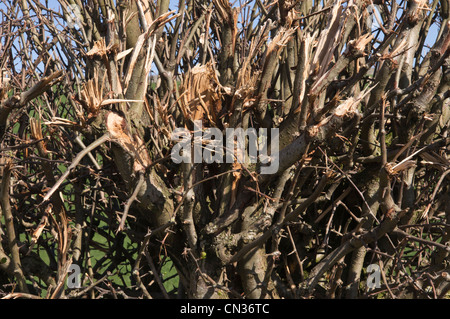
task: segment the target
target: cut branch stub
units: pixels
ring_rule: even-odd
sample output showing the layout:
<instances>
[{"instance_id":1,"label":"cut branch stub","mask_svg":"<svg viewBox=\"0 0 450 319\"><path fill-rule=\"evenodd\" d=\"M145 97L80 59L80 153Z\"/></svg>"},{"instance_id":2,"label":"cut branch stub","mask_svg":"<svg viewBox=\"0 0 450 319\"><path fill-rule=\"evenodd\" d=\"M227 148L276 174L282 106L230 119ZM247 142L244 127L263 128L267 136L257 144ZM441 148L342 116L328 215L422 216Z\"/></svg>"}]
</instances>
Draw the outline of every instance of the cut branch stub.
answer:
<instances>
[{"instance_id":1,"label":"cut branch stub","mask_svg":"<svg viewBox=\"0 0 450 319\"><path fill-rule=\"evenodd\" d=\"M219 82L211 63L207 63L206 65L195 65L186 75L182 85L182 95L180 101L180 105L185 119L194 121L197 120L208 121L214 125L217 121L218 115L222 108L221 98L221 94L219 91Z\"/></svg>"},{"instance_id":2,"label":"cut branch stub","mask_svg":"<svg viewBox=\"0 0 450 319\"><path fill-rule=\"evenodd\" d=\"M115 52L118 50L118 45L115 43L111 43L107 48L104 38L99 39L101 40L95 42L92 49L86 53L87 56L92 58L93 57L97 56L101 58L107 58L107 54Z\"/></svg>"},{"instance_id":3,"label":"cut branch stub","mask_svg":"<svg viewBox=\"0 0 450 319\"><path fill-rule=\"evenodd\" d=\"M296 28L292 28L288 29L281 27L273 39L268 45L266 52L265 60L263 69L257 90L256 105L255 111L260 122L265 128L270 126L266 118L268 94L268 90L272 82L272 78L278 62L279 57L283 49L293 37L296 31Z\"/></svg>"},{"instance_id":4,"label":"cut branch stub","mask_svg":"<svg viewBox=\"0 0 450 319\"><path fill-rule=\"evenodd\" d=\"M347 50L344 54L350 55L354 58L356 58L364 56L365 54L364 52L368 44L372 41L373 37L372 33L368 33L366 34L361 36L357 39L349 41Z\"/></svg>"},{"instance_id":5,"label":"cut branch stub","mask_svg":"<svg viewBox=\"0 0 450 319\"><path fill-rule=\"evenodd\" d=\"M370 88L363 91L356 97L351 97L343 102L338 106L337 106L332 115L329 116L320 121L317 125L312 126L308 128L308 133L310 137L319 141L324 141L331 135L336 133L342 123L344 117L353 116L358 110L357 108L360 102L375 86Z\"/></svg>"},{"instance_id":6,"label":"cut branch stub","mask_svg":"<svg viewBox=\"0 0 450 319\"><path fill-rule=\"evenodd\" d=\"M81 93L81 103L88 113L88 119L97 115L100 109L103 98L103 90L104 86L103 83L99 86L98 80L98 76L94 74L94 78L89 80L83 84L83 88L80 93Z\"/></svg>"},{"instance_id":7,"label":"cut branch stub","mask_svg":"<svg viewBox=\"0 0 450 319\"><path fill-rule=\"evenodd\" d=\"M328 67L332 60L334 50L336 47L343 31L342 23L343 19L341 19L343 12L342 1L337 1L333 6L327 18L328 22L327 27L321 32L317 41L317 46L315 52L312 57L311 61L310 70L316 70L316 76L321 77L328 69Z\"/></svg>"},{"instance_id":8,"label":"cut branch stub","mask_svg":"<svg viewBox=\"0 0 450 319\"><path fill-rule=\"evenodd\" d=\"M151 164L151 160L149 155L146 149L143 141L136 135L131 134L128 128L127 123L125 118L113 112L109 112L106 117L106 126L109 133L113 141L117 143L121 148L133 158L133 173L144 172L146 168Z\"/></svg>"}]
</instances>

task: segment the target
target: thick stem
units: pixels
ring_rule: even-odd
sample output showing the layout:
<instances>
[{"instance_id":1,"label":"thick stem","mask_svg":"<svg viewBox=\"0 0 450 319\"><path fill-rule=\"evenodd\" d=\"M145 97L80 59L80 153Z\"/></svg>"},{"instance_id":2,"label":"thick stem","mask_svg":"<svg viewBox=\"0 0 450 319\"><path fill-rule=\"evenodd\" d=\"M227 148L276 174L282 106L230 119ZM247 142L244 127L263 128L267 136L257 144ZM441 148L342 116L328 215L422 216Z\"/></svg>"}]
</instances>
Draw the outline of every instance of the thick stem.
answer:
<instances>
[{"instance_id":1,"label":"thick stem","mask_svg":"<svg viewBox=\"0 0 450 319\"><path fill-rule=\"evenodd\" d=\"M0 202L3 214L4 214L6 227L7 239L8 244L11 255L11 262L13 269L12 271L17 281L19 291L26 293L29 293L25 277L22 268L18 244L18 238L15 231L14 224L14 218L12 214L9 195L12 163L7 163L3 171L2 183L1 185Z\"/></svg>"}]
</instances>

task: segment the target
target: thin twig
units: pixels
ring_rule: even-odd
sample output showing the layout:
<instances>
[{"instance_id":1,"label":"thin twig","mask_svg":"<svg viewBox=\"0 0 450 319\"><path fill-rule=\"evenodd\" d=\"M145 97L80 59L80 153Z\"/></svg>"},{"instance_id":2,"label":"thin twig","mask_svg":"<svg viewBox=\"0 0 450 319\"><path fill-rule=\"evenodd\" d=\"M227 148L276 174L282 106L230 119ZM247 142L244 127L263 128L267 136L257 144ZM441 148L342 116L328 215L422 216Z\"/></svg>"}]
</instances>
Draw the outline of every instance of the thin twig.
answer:
<instances>
[{"instance_id":1,"label":"thin twig","mask_svg":"<svg viewBox=\"0 0 450 319\"><path fill-rule=\"evenodd\" d=\"M42 205L48 201L53 194L61 185L71 172L80 162L83 158L87 154L94 149L110 139L110 133L106 133L88 146L77 155L72 162L65 172L54 185L50 190L44 197L40 205Z\"/></svg>"},{"instance_id":2,"label":"thin twig","mask_svg":"<svg viewBox=\"0 0 450 319\"><path fill-rule=\"evenodd\" d=\"M139 179L137 184L131 196L127 201L126 205L125 205L123 214L118 228L116 232L116 233L123 230L128 213L129 210L133 202L136 200L137 196L143 185L145 180L144 175L141 171L139 174Z\"/></svg>"},{"instance_id":3,"label":"thin twig","mask_svg":"<svg viewBox=\"0 0 450 319\"><path fill-rule=\"evenodd\" d=\"M156 268L152 258L151 257L148 251L148 249L146 249L144 253L151 270L156 281L162 292L165 299L170 299L170 298L161 280L159 273Z\"/></svg>"}]
</instances>

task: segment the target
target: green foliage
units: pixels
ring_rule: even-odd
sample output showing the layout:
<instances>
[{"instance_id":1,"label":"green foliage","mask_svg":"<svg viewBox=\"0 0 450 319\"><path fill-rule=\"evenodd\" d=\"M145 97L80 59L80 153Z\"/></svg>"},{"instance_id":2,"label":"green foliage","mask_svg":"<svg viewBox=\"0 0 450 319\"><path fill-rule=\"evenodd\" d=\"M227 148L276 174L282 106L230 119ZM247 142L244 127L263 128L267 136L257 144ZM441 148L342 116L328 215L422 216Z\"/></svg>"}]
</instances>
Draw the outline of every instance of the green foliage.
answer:
<instances>
[{"instance_id":1,"label":"green foliage","mask_svg":"<svg viewBox=\"0 0 450 319\"><path fill-rule=\"evenodd\" d=\"M169 294L174 293L177 291L179 283L179 277L175 267L170 259L171 258L166 258L165 262L164 262L161 270L161 274L163 281L163 283L164 287Z\"/></svg>"}]
</instances>

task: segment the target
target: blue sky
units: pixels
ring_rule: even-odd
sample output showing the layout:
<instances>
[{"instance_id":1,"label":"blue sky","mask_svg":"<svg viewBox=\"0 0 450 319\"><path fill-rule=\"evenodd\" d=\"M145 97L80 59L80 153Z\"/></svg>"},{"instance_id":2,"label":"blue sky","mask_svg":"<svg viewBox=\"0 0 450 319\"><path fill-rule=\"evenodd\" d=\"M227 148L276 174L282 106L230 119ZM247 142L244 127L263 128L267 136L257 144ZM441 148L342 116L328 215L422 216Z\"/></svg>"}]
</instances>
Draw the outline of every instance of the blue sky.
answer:
<instances>
[{"instance_id":1,"label":"blue sky","mask_svg":"<svg viewBox=\"0 0 450 319\"><path fill-rule=\"evenodd\" d=\"M432 25L430 29L430 31L425 42L427 45L432 46L436 39L437 33L439 31L437 25ZM48 2L49 8L54 9L52 10L58 11L60 7L60 6L57 0L48 0ZM178 0L171 0L170 9L171 10L177 10L178 4ZM232 5L239 5L240 0L231 0ZM376 26L378 25L377 21L375 21L374 25ZM402 12L402 10L399 10L399 16ZM45 3L45 0L42 0L42 3ZM240 1L243 3L246 1L244 0ZM253 4L253 1L249 2Z\"/></svg>"},{"instance_id":2,"label":"blue sky","mask_svg":"<svg viewBox=\"0 0 450 319\"><path fill-rule=\"evenodd\" d=\"M436 40L437 34L439 30L437 25L433 24L431 27L427 37L425 43L428 46L432 46ZM60 6L60 5L57 0L48 0L47 2L49 8L54 10L57 11L61 11ZM170 10L176 10L178 5L178 0L171 0ZM245 2L245 0L231 0L231 4L238 5ZM3 2L0 2L0 9L4 9L5 7L5 2L1 1ZM378 22L374 19L374 29L378 26ZM45 0L41 0L41 1L44 5L46 2ZM400 15L402 11L400 9L399 13Z\"/></svg>"}]
</instances>

